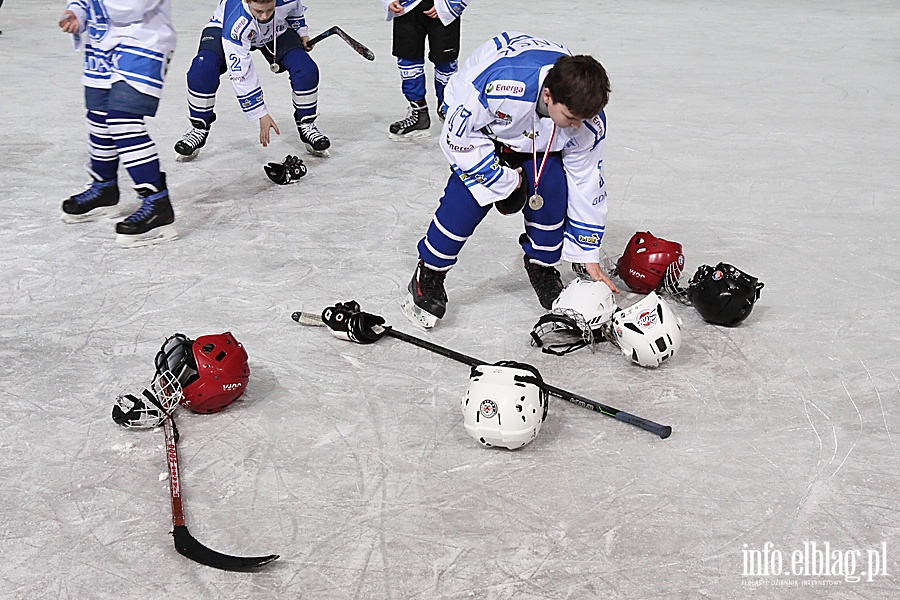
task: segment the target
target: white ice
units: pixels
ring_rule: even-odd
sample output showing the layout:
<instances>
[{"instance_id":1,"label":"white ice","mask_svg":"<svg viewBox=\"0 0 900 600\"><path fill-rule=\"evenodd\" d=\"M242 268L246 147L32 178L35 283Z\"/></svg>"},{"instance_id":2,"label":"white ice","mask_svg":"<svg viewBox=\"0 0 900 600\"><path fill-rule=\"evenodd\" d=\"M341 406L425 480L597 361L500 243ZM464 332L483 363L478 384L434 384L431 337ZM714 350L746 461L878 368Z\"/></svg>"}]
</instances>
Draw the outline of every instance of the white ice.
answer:
<instances>
[{"instance_id":1,"label":"white ice","mask_svg":"<svg viewBox=\"0 0 900 600\"><path fill-rule=\"evenodd\" d=\"M0 394L0 598L408 599L895 598L900 594L900 351L900 11L895 0L719 2L644 0L634 2L474 0L463 20L463 55L505 28L548 37L602 60L612 79L606 163L611 212L603 249L615 259L633 233L641 229L684 244L688 275L703 263L730 262L766 283L750 319L733 330L705 324L690 307L675 306L684 323L684 344L674 360L656 371L632 366L609 346L560 358L530 348L528 332L542 313L521 266L521 217L488 216L447 278L449 314L431 333L415 332L397 307L416 262L415 244L425 231L449 172L435 137L399 144L388 139L387 125L406 112L379 2L308 1L313 32L338 24L376 51L371 64L333 37L314 49L321 73L319 126L334 142L330 159L304 156L292 121L288 79L262 70L266 97L282 135L265 150L223 80L210 142L193 163L176 163L172 146L187 127L185 74L214 1L172 2L180 38L158 115L148 123L169 179L181 240L129 251L115 247L112 223L65 225L59 203L87 182L80 57L56 26L64 1L8 1L0 11L0 261ZM245 398L216 416L178 413L187 524L200 542L228 554L280 554L282 558L256 574L228 573L197 565L174 552L161 432L135 432L115 426L109 414L117 392L151 380L155 351L175 331L194 337L231 330L249 351L252 375ZM294 323L289 314L350 299L404 331L487 361L518 360L533 363L550 383L674 428L666 440L561 400L552 400L547 422L535 442L517 452L482 449L464 432L459 404L469 376L466 366L393 339L362 347ZM787 572L806 541L841 552L837 565L871 573L870 551L880 551L887 573L861 576L745 575L745 556L766 546ZM302 154L310 173L294 186L276 187L263 175L263 163ZM138 203L124 187L127 208Z\"/></svg>"}]
</instances>

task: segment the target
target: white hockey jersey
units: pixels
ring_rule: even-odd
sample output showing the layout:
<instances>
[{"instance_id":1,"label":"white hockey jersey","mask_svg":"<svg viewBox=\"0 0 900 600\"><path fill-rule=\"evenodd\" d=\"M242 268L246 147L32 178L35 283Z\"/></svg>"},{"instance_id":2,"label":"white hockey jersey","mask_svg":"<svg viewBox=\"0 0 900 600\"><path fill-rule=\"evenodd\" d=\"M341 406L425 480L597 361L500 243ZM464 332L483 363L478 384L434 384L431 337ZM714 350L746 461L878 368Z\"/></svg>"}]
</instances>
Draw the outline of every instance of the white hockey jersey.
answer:
<instances>
[{"instance_id":1,"label":"white hockey jersey","mask_svg":"<svg viewBox=\"0 0 900 600\"><path fill-rule=\"evenodd\" d=\"M220 0L216 10L208 25L222 28L222 42L233 86L240 106L249 121L256 120L269 113L264 103L263 92L250 53L252 48L260 48L270 59L277 53L277 44L275 38L285 32L289 27L295 30L301 37L309 35L304 14L306 7L298 0L276 0L275 16L266 23L261 23L252 16L244 0Z\"/></svg>"},{"instance_id":2,"label":"white hockey jersey","mask_svg":"<svg viewBox=\"0 0 900 600\"><path fill-rule=\"evenodd\" d=\"M443 25L447 26L460 17L467 6L469 2L466 0L435 0L434 4L439 18ZM385 20L390 22L395 16L401 16L419 4L423 0L399 0L400 5L404 8L404 12L398 15L390 11L388 7L393 0L382 0L386 15Z\"/></svg>"},{"instance_id":3,"label":"white hockey jersey","mask_svg":"<svg viewBox=\"0 0 900 600\"><path fill-rule=\"evenodd\" d=\"M107 89L117 80L124 80L140 92L159 98L168 60L176 45L177 37L171 20L169 0L69 0L66 9L74 13L80 24L79 34L88 33L88 39L85 45L85 64L83 80L85 86Z\"/></svg>"},{"instance_id":4,"label":"white hockey jersey","mask_svg":"<svg viewBox=\"0 0 900 600\"><path fill-rule=\"evenodd\" d=\"M571 54L567 48L554 42L515 32L504 32L478 48L449 80L444 99L448 107L440 144L454 171L467 185L469 190L482 207L506 198L518 186L519 176L515 170L500 165L495 153L495 141L515 151L529 154L533 152L560 151L566 176L568 197L567 219L562 259L572 262L599 262L599 249L607 217L607 196L603 174L603 149L606 133L606 118L603 111L577 128L556 128L551 147L547 147L555 126L550 118L540 116L536 110L544 79L558 57Z\"/></svg>"}]
</instances>

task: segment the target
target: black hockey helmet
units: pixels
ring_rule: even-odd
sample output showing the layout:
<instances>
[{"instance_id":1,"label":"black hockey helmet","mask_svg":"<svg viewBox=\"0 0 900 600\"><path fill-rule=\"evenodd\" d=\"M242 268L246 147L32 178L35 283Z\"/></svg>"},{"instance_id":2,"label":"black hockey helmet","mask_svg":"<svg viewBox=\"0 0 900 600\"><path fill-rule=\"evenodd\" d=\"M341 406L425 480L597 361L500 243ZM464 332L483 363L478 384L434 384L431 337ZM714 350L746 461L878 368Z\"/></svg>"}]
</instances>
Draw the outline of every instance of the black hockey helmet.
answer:
<instances>
[{"instance_id":1,"label":"black hockey helmet","mask_svg":"<svg viewBox=\"0 0 900 600\"><path fill-rule=\"evenodd\" d=\"M714 267L707 265L701 265L690 281L687 292L688 299L705 321L718 325L736 326L749 316L764 284L746 273L727 263L721 262Z\"/></svg>"}]
</instances>

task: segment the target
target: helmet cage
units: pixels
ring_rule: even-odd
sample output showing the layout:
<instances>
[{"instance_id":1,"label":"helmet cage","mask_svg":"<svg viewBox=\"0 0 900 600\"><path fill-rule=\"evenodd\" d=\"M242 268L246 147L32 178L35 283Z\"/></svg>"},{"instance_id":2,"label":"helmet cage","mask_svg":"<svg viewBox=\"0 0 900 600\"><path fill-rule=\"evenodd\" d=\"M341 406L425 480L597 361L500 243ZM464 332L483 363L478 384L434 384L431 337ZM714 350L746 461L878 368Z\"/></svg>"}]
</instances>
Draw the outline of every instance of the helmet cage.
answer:
<instances>
[{"instance_id":1,"label":"helmet cage","mask_svg":"<svg viewBox=\"0 0 900 600\"><path fill-rule=\"evenodd\" d=\"M543 353L558 355L564 355L586 346L590 348L591 352L595 352L595 334L582 315L574 310L557 308L541 317L534 327L531 333L531 345L541 348ZM604 326L596 330L599 334ZM573 337L581 338L573 341Z\"/></svg>"},{"instance_id":2,"label":"helmet cage","mask_svg":"<svg viewBox=\"0 0 900 600\"><path fill-rule=\"evenodd\" d=\"M178 405L183 397L182 390L179 382L171 372L164 371L155 377L149 388L144 388L139 395L124 393L118 395L112 410L112 418L116 423L129 428L148 429L159 427Z\"/></svg>"}]
</instances>

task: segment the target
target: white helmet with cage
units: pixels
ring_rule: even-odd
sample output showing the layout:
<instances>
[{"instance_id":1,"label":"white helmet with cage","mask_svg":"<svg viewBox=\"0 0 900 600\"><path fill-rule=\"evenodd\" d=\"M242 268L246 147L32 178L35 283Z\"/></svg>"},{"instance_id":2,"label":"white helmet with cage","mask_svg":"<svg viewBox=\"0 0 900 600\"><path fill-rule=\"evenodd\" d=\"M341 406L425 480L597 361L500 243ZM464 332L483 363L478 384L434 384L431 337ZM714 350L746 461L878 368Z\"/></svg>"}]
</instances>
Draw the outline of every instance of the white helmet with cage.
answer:
<instances>
[{"instance_id":1,"label":"white helmet with cage","mask_svg":"<svg viewBox=\"0 0 900 600\"><path fill-rule=\"evenodd\" d=\"M585 346L593 347L594 343L601 341L605 336L606 327L617 307L613 293L606 283L579 277L570 282L562 291L553 304L550 312L542 316L532 331L532 344L542 347L542 352L559 355L566 354ZM554 343L547 343L554 334L563 334L569 338L568 342ZM572 333L579 338L575 341L571 341Z\"/></svg>"},{"instance_id":2,"label":"white helmet with cage","mask_svg":"<svg viewBox=\"0 0 900 600\"><path fill-rule=\"evenodd\" d=\"M461 402L465 428L473 438L486 447L496 446L513 449L521 448L535 439L546 417L548 408L548 393L540 388L543 381L537 369L530 365L508 361L492 365L479 365L472 368L467 391Z\"/></svg>"},{"instance_id":3,"label":"white helmet with cage","mask_svg":"<svg viewBox=\"0 0 900 600\"><path fill-rule=\"evenodd\" d=\"M657 367L677 353L682 342L681 321L674 313L667 303L653 291L630 307L616 311L612 317L612 331L613 339L627 358L644 367Z\"/></svg>"}]
</instances>

